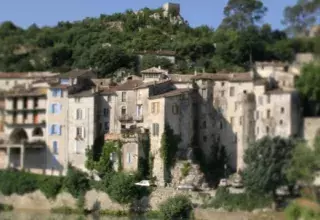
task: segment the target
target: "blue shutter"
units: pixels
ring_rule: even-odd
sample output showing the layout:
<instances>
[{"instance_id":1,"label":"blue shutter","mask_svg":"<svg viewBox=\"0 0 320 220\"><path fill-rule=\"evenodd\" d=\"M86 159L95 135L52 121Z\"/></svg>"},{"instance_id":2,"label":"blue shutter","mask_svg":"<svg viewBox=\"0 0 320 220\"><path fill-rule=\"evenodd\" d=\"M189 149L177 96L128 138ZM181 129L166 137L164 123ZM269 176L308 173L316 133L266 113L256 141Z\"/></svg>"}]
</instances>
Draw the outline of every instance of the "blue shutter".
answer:
<instances>
[{"instance_id":1,"label":"blue shutter","mask_svg":"<svg viewBox=\"0 0 320 220\"><path fill-rule=\"evenodd\" d=\"M52 135L52 124L51 126L49 125L48 127L49 135Z\"/></svg>"},{"instance_id":2,"label":"blue shutter","mask_svg":"<svg viewBox=\"0 0 320 220\"><path fill-rule=\"evenodd\" d=\"M62 93L61 89L58 89L57 92L57 97L61 97Z\"/></svg>"},{"instance_id":3,"label":"blue shutter","mask_svg":"<svg viewBox=\"0 0 320 220\"><path fill-rule=\"evenodd\" d=\"M57 125L58 131L58 133L56 134L61 135L61 125Z\"/></svg>"},{"instance_id":4,"label":"blue shutter","mask_svg":"<svg viewBox=\"0 0 320 220\"><path fill-rule=\"evenodd\" d=\"M50 130L52 136L55 132L55 125L51 125L51 129Z\"/></svg>"},{"instance_id":5,"label":"blue shutter","mask_svg":"<svg viewBox=\"0 0 320 220\"><path fill-rule=\"evenodd\" d=\"M60 113L62 109L62 105L61 104L57 104L57 113Z\"/></svg>"}]
</instances>

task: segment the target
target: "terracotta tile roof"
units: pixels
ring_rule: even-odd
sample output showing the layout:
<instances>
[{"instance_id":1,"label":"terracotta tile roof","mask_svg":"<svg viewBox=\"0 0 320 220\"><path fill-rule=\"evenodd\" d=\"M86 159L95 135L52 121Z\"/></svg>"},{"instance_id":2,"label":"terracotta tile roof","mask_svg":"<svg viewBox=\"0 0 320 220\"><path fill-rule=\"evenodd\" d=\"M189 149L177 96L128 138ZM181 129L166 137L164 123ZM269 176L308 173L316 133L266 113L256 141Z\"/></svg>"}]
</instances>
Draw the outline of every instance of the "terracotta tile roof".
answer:
<instances>
[{"instance_id":1,"label":"terracotta tile roof","mask_svg":"<svg viewBox=\"0 0 320 220\"><path fill-rule=\"evenodd\" d=\"M149 99L155 99L162 98L171 97L179 95L186 93L190 93L194 90L192 89L175 89L177 90L173 90L159 95L149 97Z\"/></svg>"},{"instance_id":2,"label":"terracotta tile roof","mask_svg":"<svg viewBox=\"0 0 320 220\"><path fill-rule=\"evenodd\" d=\"M285 89L275 88L277 89L273 89L266 91L266 94L273 94L275 95L280 94L278 95L285 94L290 94L296 92L296 91L295 89L291 89L283 90Z\"/></svg>"},{"instance_id":3,"label":"terracotta tile roof","mask_svg":"<svg viewBox=\"0 0 320 220\"><path fill-rule=\"evenodd\" d=\"M176 54L176 52L175 51L165 50L160 50L156 51L141 51L137 52L137 54L144 55L152 55L167 56L175 56Z\"/></svg>"},{"instance_id":4,"label":"terracotta tile roof","mask_svg":"<svg viewBox=\"0 0 320 220\"><path fill-rule=\"evenodd\" d=\"M69 97L90 97L97 93L97 92L91 89L87 90L85 90L79 91L75 93L71 94L69 94Z\"/></svg>"},{"instance_id":5,"label":"terracotta tile roof","mask_svg":"<svg viewBox=\"0 0 320 220\"><path fill-rule=\"evenodd\" d=\"M163 80L150 82L145 82L135 88L136 89L146 88L151 86L163 84L173 82L169 79L167 79Z\"/></svg>"},{"instance_id":6,"label":"terracotta tile roof","mask_svg":"<svg viewBox=\"0 0 320 220\"><path fill-rule=\"evenodd\" d=\"M75 78L88 74L96 75L96 74L93 70L87 69L76 69L72 70L68 72L64 73L59 76L59 78Z\"/></svg>"},{"instance_id":7,"label":"terracotta tile roof","mask_svg":"<svg viewBox=\"0 0 320 220\"><path fill-rule=\"evenodd\" d=\"M157 73L162 74L166 74L167 72L168 71L155 67L154 67L141 71L141 73L146 74L151 73L149 74Z\"/></svg>"},{"instance_id":8,"label":"terracotta tile roof","mask_svg":"<svg viewBox=\"0 0 320 220\"><path fill-rule=\"evenodd\" d=\"M242 82L253 81L250 71L246 73L202 73L197 75L192 78L196 80L204 79L218 81L223 81L238 82Z\"/></svg>"},{"instance_id":9,"label":"terracotta tile roof","mask_svg":"<svg viewBox=\"0 0 320 220\"><path fill-rule=\"evenodd\" d=\"M16 87L9 91L8 92L6 95L8 97L25 96L46 96L47 92L47 88L35 87L37 88L30 87L32 88L26 88L21 86L17 87L19 86Z\"/></svg>"},{"instance_id":10,"label":"terracotta tile roof","mask_svg":"<svg viewBox=\"0 0 320 220\"><path fill-rule=\"evenodd\" d=\"M132 90L137 87L143 84L143 81L141 80L129 80L121 84L114 87L114 90L118 91L131 90Z\"/></svg>"},{"instance_id":11,"label":"terracotta tile roof","mask_svg":"<svg viewBox=\"0 0 320 220\"><path fill-rule=\"evenodd\" d=\"M29 78L48 78L53 77L58 75L58 73L44 72L0 72L0 79L12 79Z\"/></svg>"},{"instance_id":12,"label":"terracotta tile roof","mask_svg":"<svg viewBox=\"0 0 320 220\"><path fill-rule=\"evenodd\" d=\"M170 74L168 75L169 77L172 81L177 83L178 82L191 82L193 78L196 75L192 74Z\"/></svg>"},{"instance_id":13,"label":"terracotta tile roof","mask_svg":"<svg viewBox=\"0 0 320 220\"><path fill-rule=\"evenodd\" d=\"M110 95L115 94L115 87L99 87L99 91L101 95Z\"/></svg>"}]
</instances>

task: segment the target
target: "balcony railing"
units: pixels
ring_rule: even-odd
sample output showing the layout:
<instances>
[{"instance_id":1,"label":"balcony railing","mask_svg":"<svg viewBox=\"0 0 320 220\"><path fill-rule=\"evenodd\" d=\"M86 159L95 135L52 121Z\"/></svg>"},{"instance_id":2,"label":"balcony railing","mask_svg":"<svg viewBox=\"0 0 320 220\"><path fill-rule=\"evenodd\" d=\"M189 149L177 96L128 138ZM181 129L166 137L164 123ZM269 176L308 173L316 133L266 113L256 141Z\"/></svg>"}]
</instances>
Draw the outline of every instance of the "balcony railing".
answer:
<instances>
[{"instance_id":1,"label":"balcony railing","mask_svg":"<svg viewBox=\"0 0 320 220\"><path fill-rule=\"evenodd\" d=\"M128 115L123 115L119 116L119 121L122 122L129 122L133 121L133 117Z\"/></svg>"},{"instance_id":2,"label":"balcony railing","mask_svg":"<svg viewBox=\"0 0 320 220\"><path fill-rule=\"evenodd\" d=\"M31 108L27 109L20 109L14 108L12 109L6 109L5 111L8 113L23 113L21 112L31 113L38 112L36 113L44 112L42 113L46 112L46 109L44 108L37 108L29 109Z\"/></svg>"},{"instance_id":3,"label":"balcony railing","mask_svg":"<svg viewBox=\"0 0 320 220\"><path fill-rule=\"evenodd\" d=\"M7 120L6 122L5 120L5 125L9 127L28 127L41 126L45 126L47 121L43 120L39 122L33 122L35 121L28 122L30 121L26 122L15 120L10 120L12 121Z\"/></svg>"},{"instance_id":4,"label":"balcony railing","mask_svg":"<svg viewBox=\"0 0 320 220\"><path fill-rule=\"evenodd\" d=\"M142 115L138 115L136 116L135 116L134 120L137 122L143 122L143 116Z\"/></svg>"}]
</instances>

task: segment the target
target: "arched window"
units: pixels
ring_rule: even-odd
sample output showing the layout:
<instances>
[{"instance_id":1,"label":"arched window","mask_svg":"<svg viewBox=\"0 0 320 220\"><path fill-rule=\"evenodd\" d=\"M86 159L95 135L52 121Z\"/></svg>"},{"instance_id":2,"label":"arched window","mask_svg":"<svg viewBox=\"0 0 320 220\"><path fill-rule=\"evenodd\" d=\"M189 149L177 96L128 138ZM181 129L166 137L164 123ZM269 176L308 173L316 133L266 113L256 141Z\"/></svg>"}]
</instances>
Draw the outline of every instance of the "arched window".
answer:
<instances>
[{"instance_id":1,"label":"arched window","mask_svg":"<svg viewBox=\"0 0 320 220\"><path fill-rule=\"evenodd\" d=\"M77 109L76 114L76 116L77 120L81 120L83 117L82 112L83 114L82 109Z\"/></svg>"},{"instance_id":2,"label":"arched window","mask_svg":"<svg viewBox=\"0 0 320 220\"><path fill-rule=\"evenodd\" d=\"M33 136L43 136L43 132L41 128L37 127L33 130L32 135Z\"/></svg>"}]
</instances>

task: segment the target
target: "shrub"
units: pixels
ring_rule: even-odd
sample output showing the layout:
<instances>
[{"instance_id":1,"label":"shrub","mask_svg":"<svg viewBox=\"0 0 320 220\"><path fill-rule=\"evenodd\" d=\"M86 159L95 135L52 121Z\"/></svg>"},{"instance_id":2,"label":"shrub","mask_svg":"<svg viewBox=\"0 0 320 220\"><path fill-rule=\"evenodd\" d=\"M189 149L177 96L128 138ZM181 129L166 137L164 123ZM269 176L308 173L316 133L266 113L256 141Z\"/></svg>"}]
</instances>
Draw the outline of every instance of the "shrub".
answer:
<instances>
[{"instance_id":1,"label":"shrub","mask_svg":"<svg viewBox=\"0 0 320 220\"><path fill-rule=\"evenodd\" d=\"M139 193L138 187L135 185L136 179L135 181L135 176L123 173L117 173L112 176L108 186L106 190L111 199L121 204L128 204L138 197Z\"/></svg>"},{"instance_id":2,"label":"shrub","mask_svg":"<svg viewBox=\"0 0 320 220\"><path fill-rule=\"evenodd\" d=\"M229 211L237 210L250 211L251 211L255 209L269 207L271 206L272 201L271 197L249 193L235 194L230 194L228 189L224 187L222 187L217 190L215 197L212 201L210 205L211 206L215 208L223 208Z\"/></svg>"},{"instance_id":3,"label":"shrub","mask_svg":"<svg viewBox=\"0 0 320 220\"><path fill-rule=\"evenodd\" d=\"M192 204L188 197L181 195L180 195L170 198L160 205L160 208L161 218L165 220L178 219L190 219L192 210Z\"/></svg>"},{"instance_id":4,"label":"shrub","mask_svg":"<svg viewBox=\"0 0 320 220\"><path fill-rule=\"evenodd\" d=\"M64 186L67 191L76 198L77 198L81 195L86 193L85 192L89 190L90 186L89 184L89 180L87 174L69 165L68 169L67 174L64 180Z\"/></svg>"},{"instance_id":5,"label":"shrub","mask_svg":"<svg viewBox=\"0 0 320 220\"><path fill-rule=\"evenodd\" d=\"M183 168L182 166L181 171L182 177L184 177L188 176L189 173L191 168L191 164L189 162L185 162L183 165Z\"/></svg>"},{"instance_id":6,"label":"shrub","mask_svg":"<svg viewBox=\"0 0 320 220\"><path fill-rule=\"evenodd\" d=\"M296 220L300 219L313 220L320 219L320 208L318 204L309 200L305 199L299 199L292 202L291 203L285 210L285 214L287 219L290 220Z\"/></svg>"},{"instance_id":7,"label":"shrub","mask_svg":"<svg viewBox=\"0 0 320 220\"><path fill-rule=\"evenodd\" d=\"M0 191L5 195L10 195L14 193L21 195L35 191L38 187L37 180L37 175L32 174L24 172L13 171L7 170L3 170L5 171L0 171Z\"/></svg>"},{"instance_id":8,"label":"shrub","mask_svg":"<svg viewBox=\"0 0 320 220\"><path fill-rule=\"evenodd\" d=\"M63 185L63 179L62 177L48 176L39 177L39 181L38 186L39 184L39 189L44 193L47 198L55 198L56 196L60 191Z\"/></svg>"}]
</instances>

